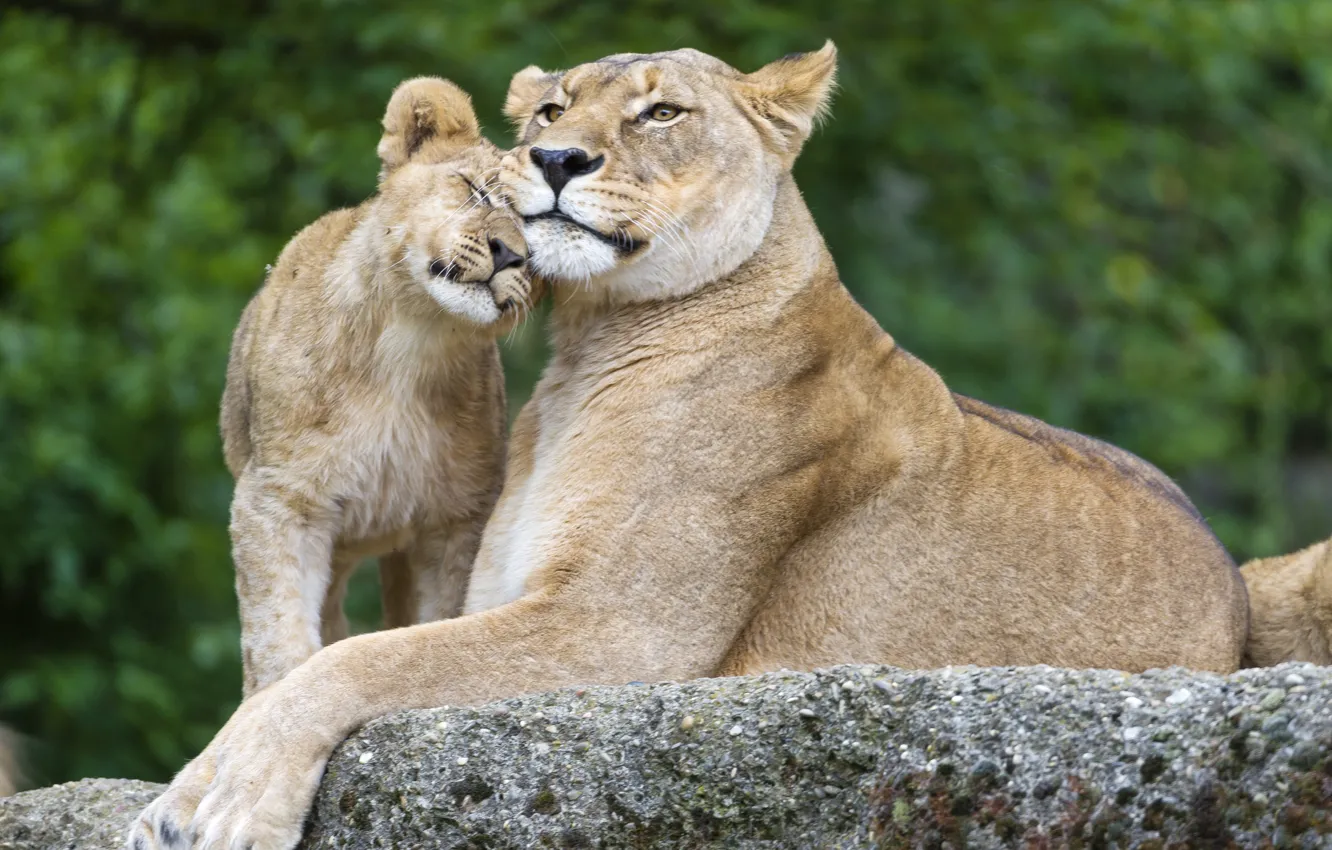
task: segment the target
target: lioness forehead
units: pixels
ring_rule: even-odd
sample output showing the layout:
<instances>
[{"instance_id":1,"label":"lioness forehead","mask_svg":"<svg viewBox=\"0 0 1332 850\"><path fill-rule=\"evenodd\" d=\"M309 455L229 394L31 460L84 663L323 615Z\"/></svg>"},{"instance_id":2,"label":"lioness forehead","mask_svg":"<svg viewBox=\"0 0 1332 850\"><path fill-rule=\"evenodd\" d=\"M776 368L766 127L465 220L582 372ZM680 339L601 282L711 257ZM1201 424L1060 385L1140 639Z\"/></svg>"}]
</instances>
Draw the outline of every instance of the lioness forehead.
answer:
<instances>
[{"instance_id":1,"label":"lioness forehead","mask_svg":"<svg viewBox=\"0 0 1332 850\"><path fill-rule=\"evenodd\" d=\"M587 64L594 66L606 66L623 69L627 66L644 62L673 63L698 70L730 77L740 77L740 72L718 58L691 48L685 48L670 51L647 54L615 54Z\"/></svg>"},{"instance_id":2,"label":"lioness forehead","mask_svg":"<svg viewBox=\"0 0 1332 850\"><path fill-rule=\"evenodd\" d=\"M664 77L680 76L711 75L732 79L742 76L740 72L718 59L693 49L679 49L666 52L647 54L617 54L574 67L562 75L560 85L569 94L590 88L601 88L618 81L627 79L649 87L655 85Z\"/></svg>"}]
</instances>

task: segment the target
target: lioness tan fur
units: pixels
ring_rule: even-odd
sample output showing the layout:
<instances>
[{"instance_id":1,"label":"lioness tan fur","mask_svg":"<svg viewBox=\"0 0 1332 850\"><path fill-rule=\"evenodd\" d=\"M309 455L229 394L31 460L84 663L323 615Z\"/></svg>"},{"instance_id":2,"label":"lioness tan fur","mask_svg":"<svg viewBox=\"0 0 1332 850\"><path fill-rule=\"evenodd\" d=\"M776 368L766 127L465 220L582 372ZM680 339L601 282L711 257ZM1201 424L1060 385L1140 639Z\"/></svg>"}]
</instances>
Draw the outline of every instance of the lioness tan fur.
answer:
<instances>
[{"instance_id":1,"label":"lioness tan fur","mask_svg":"<svg viewBox=\"0 0 1332 850\"><path fill-rule=\"evenodd\" d=\"M500 151L482 138L468 96L447 81L423 77L400 85L388 105L379 153L383 167L378 194L358 207L330 213L294 236L245 312L236 331L222 404L221 428L227 465L236 478L231 527L241 618L246 697L280 678L320 648L348 635L342 601L349 574L363 557L379 555L386 625L397 626L458 615L477 543L502 481L506 411L496 335L511 326L529 294L519 252L525 251L516 218L491 204L486 193L498 170Z\"/></svg>"},{"instance_id":2,"label":"lioness tan fur","mask_svg":"<svg viewBox=\"0 0 1332 850\"><path fill-rule=\"evenodd\" d=\"M1248 589L1251 613L1251 628L1245 656L1246 665L1269 666L1286 661L1303 661L1332 666L1332 539L1291 554L1249 561L1241 569Z\"/></svg>"},{"instance_id":3,"label":"lioness tan fur","mask_svg":"<svg viewBox=\"0 0 1332 850\"><path fill-rule=\"evenodd\" d=\"M1245 591L1236 567L1178 488L1152 466L1113 446L951 393L937 374L901 348L850 297L789 172L833 86L835 55L832 44L745 75L697 51L612 57L555 75L529 69L516 77L505 109L522 125L522 145L505 158L505 197L524 218L533 267L554 280L554 359L514 426L503 494L486 529L462 618L353 637L327 648L247 704L132 827L130 846L293 848L329 752L350 730L378 714L413 707L471 703L574 684L676 679L861 661L924 667L962 663L1145 668L1173 664L1226 672L1238 665L1248 624Z\"/></svg>"}]
</instances>

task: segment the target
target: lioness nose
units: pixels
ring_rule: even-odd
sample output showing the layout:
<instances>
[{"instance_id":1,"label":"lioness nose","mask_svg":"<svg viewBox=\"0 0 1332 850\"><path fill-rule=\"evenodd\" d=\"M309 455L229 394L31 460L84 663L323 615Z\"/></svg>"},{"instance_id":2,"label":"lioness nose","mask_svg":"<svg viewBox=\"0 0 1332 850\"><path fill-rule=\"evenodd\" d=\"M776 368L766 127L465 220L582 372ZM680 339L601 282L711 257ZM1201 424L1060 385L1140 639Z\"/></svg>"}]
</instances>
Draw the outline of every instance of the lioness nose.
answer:
<instances>
[{"instance_id":1,"label":"lioness nose","mask_svg":"<svg viewBox=\"0 0 1332 850\"><path fill-rule=\"evenodd\" d=\"M491 251L493 264L493 273L497 274L504 269L522 265L525 258L512 250L500 239L490 239L489 246Z\"/></svg>"},{"instance_id":2,"label":"lioness nose","mask_svg":"<svg viewBox=\"0 0 1332 850\"><path fill-rule=\"evenodd\" d=\"M532 161L542 170L546 180L557 198L564 187L573 177L594 172L604 164L604 155L590 160L585 150L574 148L559 150L550 150L533 147L530 153Z\"/></svg>"}]
</instances>

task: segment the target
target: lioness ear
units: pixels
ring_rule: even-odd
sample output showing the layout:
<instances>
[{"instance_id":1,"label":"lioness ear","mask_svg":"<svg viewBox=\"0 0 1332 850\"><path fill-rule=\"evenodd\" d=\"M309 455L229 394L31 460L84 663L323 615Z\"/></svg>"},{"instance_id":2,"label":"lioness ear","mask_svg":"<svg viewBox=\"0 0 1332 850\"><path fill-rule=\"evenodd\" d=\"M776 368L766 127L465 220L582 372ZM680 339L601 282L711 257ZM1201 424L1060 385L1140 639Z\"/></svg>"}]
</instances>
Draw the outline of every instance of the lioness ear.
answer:
<instances>
[{"instance_id":1,"label":"lioness ear","mask_svg":"<svg viewBox=\"0 0 1332 850\"><path fill-rule=\"evenodd\" d=\"M741 94L749 105L772 130L768 135L775 151L782 156L788 167L792 164L817 121L826 114L835 85L837 50L830 39L819 51L789 55L743 77L739 84Z\"/></svg>"},{"instance_id":2,"label":"lioness ear","mask_svg":"<svg viewBox=\"0 0 1332 850\"><path fill-rule=\"evenodd\" d=\"M561 72L546 72L533 65L523 69L515 74L510 83L503 110L505 115L514 126L516 131L520 136L530 120L543 95L559 80Z\"/></svg>"},{"instance_id":3,"label":"lioness ear","mask_svg":"<svg viewBox=\"0 0 1332 850\"><path fill-rule=\"evenodd\" d=\"M480 128L469 95L455 84L437 77L419 77L401 83L393 92L383 119L384 132L377 149L381 164L380 180L410 160L416 158L438 158L457 148L479 143L481 137Z\"/></svg>"}]
</instances>

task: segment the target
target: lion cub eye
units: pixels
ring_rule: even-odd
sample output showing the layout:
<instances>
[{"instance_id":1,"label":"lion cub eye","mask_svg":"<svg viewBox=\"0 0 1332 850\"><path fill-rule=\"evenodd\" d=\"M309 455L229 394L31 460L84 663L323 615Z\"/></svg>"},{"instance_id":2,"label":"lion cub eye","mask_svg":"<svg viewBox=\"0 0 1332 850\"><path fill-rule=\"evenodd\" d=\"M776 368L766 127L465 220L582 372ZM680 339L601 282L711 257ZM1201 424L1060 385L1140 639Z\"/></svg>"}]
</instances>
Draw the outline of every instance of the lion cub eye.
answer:
<instances>
[{"instance_id":1,"label":"lion cub eye","mask_svg":"<svg viewBox=\"0 0 1332 850\"><path fill-rule=\"evenodd\" d=\"M480 188L469 179L464 177L470 193L472 200L480 205L487 206L492 206L491 199L489 193Z\"/></svg>"},{"instance_id":2,"label":"lion cub eye","mask_svg":"<svg viewBox=\"0 0 1332 850\"><path fill-rule=\"evenodd\" d=\"M448 280L453 280L460 276L461 271L455 263L447 263L442 259L437 258L430 263L429 272L432 277L442 277Z\"/></svg>"},{"instance_id":3,"label":"lion cub eye","mask_svg":"<svg viewBox=\"0 0 1332 850\"><path fill-rule=\"evenodd\" d=\"M677 106L665 103L659 103L654 105L644 112L642 117L648 120L665 123L672 121L683 114L684 110Z\"/></svg>"},{"instance_id":4,"label":"lion cub eye","mask_svg":"<svg viewBox=\"0 0 1332 850\"><path fill-rule=\"evenodd\" d=\"M537 114L539 123L544 126L548 126L552 123L560 118L564 113L565 109L557 104L551 103L539 110Z\"/></svg>"}]
</instances>

